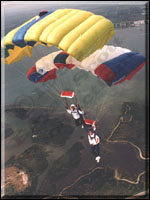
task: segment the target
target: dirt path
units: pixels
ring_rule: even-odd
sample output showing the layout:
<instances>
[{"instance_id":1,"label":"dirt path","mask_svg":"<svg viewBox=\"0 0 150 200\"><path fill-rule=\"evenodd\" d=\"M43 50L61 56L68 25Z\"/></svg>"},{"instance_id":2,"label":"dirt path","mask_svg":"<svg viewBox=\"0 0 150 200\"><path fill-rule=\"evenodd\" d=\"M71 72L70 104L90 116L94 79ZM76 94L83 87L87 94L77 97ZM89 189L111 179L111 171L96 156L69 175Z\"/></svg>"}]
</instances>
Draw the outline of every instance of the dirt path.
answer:
<instances>
[{"instance_id":1,"label":"dirt path","mask_svg":"<svg viewBox=\"0 0 150 200\"><path fill-rule=\"evenodd\" d=\"M144 191L136 194L131 197L125 198L128 199L137 199L135 198L143 196L147 195L148 197L149 193L149 190L145 191Z\"/></svg>"},{"instance_id":2,"label":"dirt path","mask_svg":"<svg viewBox=\"0 0 150 200\"><path fill-rule=\"evenodd\" d=\"M90 159L88 156L88 160L83 159L84 161L82 162L81 163L77 169L72 172L72 178L69 182L74 181L71 183L67 185L69 186L64 187L59 194L59 196L62 196L65 191L72 187L78 182L85 177L90 175L97 170L100 170L104 168L100 167L95 167L91 169L87 172L86 173L83 169L85 165L87 168L87 162L91 167L94 160ZM131 145L138 150L139 154L138 154L140 159L145 160L149 160L149 158L145 158L142 153L142 150L136 145L129 141L121 140L111 140L111 138L118 128L123 121L124 123L124 119L122 115L119 119L118 123L116 125L113 129L110 134L106 140L107 143L126 143ZM118 181L123 181L127 182L131 184L139 184L141 176L145 174L146 171L144 171L139 174L138 173L137 179L136 181L132 181L128 179L122 178L120 178L119 174L117 169L113 169L115 170L114 180L115 179ZM70 174L69 173L65 180L66 184L67 182L69 183L68 179L71 178ZM58 187L61 188L62 186L63 181L61 181L60 183L59 181ZM132 121L133 117L131 115L128 121L128 122ZM76 172L76 176L78 176L78 178L77 178L73 181L74 175ZM79 175L78 171L79 169L80 173ZM86 174L83 174L81 173L85 173ZM142 194L144 193L143 191ZM91 161L92 160L92 164ZM84 164L82 163L84 162ZM91 163L91 165L89 164Z\"/></svg>"},{"instance_id":3,"label":"dirt path","mask_svg":"<svg viewBox=\"0 0 150 200\"><path fill-rule=\"evenodd\" d=\"M124 122L124 118L121 116L117 124L114 128L110 134L110 136L105 140L109 143L126 143L131 145L138 150L140 159L145 160L149 160L149 158L145 158L142 153L142 151L138 146L131 142L126 140L110 140L113 135L120 125L122 121L123 122ZM129 122L132 121L132 115L129 120Z\"/></svg>"},{"instance_id":4,"label":"dirt path","mask_svg":"<svg viewBox=\"0 0 150 200\"><path fill-rule=\"evenodd\" d=\"M78 182L85 177L86 177L90 175L97 170L100 170L104 168L101 166L97 166L96 162L95 162L94 158L90 152L90 148L88 144L87 137L83 137L85 138L82 141L82 142L85 148L82 152L82 156L81 161L79 165L76 169L71 170L67 175L67 176L62 179L56 183L57 190L60 191L59 196L63 195L64 192L75 185ZM142 150L136 145L129 141L123 140L111 140L111 139L113 135L119 127L122 122L124 122L124 120L123 116L121 116L118 121L117 123L109 135L106 139L107 144L108 143L119 143L128 144L134 147L138 152L139 158L142 160L149 160L149 158L145 158L142 153ZM75 142L80 140L81 134L78 134L78 129L76 129L74 133L66 143L63 147L58 148L58 150L56 153L60 153L58 152L59 151L63 150L63 153L67 151ZM141 176L145 174L145 170L139 174L138 173L137 179L136 181L132 181L128 179L120 177L117 169L114 169L114 178L118 181L123 181L127 182L131 184L139 184ZM44 179L47 174L48 170L48 168L47 168L40 177L38 183L35 194L36 193L37 194ZM128 122L132 121L132 117L131 115L128 121ZM18 152L18 148L16 151ZM85 134L87 133L82 133ZM55 151L54 154L55 155Z\"/></svg>"},{"instance_id":5,"label":"dirt path","mask_svg":"<svg viewBox=\"0 0 150 200\"><path fill-rule=\"evenodd\" d=\"M65 176L65 178L60 180L56 185L58 190L60 190L65 186L63 185L68 185L75 181L75 179L79 176L80 176L87 171L87 169L91 168L93 165L93 160L94 160L92 156L90 155L89 154L88 150L85 151L84 149L82 152L82 158L80 163L78 167L70 171L70 173Z\"/></svg>"}]
</instances>

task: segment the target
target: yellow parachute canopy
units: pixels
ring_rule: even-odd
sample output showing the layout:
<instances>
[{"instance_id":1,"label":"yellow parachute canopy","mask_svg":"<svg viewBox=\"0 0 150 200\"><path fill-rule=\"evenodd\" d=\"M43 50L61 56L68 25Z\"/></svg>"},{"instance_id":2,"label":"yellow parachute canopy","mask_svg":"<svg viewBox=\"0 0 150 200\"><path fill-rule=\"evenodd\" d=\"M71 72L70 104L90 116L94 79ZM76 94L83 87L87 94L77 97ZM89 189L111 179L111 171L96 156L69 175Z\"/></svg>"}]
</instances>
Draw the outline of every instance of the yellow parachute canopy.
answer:
<instances>
[{"instance_id":1,"label":"yellow parachute canopy","mask_svg":"<svg viewBox=\"0 0 150 200\"><path fill-rule=\"evenodd\" d=\"M32 56L32 48L37 45L54 46L68 53L78 60L81 61L90 55L98 49L103 47L114 34L114 27L111 21L102 16L93 14L93 13L87 11L74 9L59 9L53 12L48 12L42 16L36 16L17 28L9 32L3 39L2 43L2 47L5 48L5 63L10 64L18 61L22 59L25 55Z\"/></svg>"}]
</instances>

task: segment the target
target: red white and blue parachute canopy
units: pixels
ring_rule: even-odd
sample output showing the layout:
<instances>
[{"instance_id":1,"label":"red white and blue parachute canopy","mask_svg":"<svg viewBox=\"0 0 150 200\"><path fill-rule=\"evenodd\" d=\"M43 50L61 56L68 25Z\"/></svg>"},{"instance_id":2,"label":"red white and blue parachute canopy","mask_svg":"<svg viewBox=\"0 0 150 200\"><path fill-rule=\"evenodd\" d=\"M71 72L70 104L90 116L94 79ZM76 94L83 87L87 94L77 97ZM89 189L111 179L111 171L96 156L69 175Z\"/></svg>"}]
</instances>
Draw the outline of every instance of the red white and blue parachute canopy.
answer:
<instances>
[{"instance_id":1,"label":"red white and blue parachute canopy","mask_svg":"<svg viewBox=\"0 0 150 200\"><path fill-rule=\"evenodd\" d=\"M98 50L88 57L81 62L77 61L77 60L67 53L59 51L58 52L54 52L42 58L35 63L37 72L41 69L46 72L44 77L44 75L40 76L36 75L41 79L35 78L35 80L39 80L39 82L56 78L56 70L60 70L64 68L65 67L69 69L79 68L79 69L92 72L92 74L98 77L104 81L108 86L112 86L120 83L126 80L130 80L145 64L145 57L139 53L137 52L132 52L131 50L124 48L105 45L103 48ZM45 76L48 78L49 79L45 79ZM33 79L33 75L31 72L32 77ZM45 65L42 64L45 63Z\"/></svg>"},{"instance_id":2,"label":"red white and blue parachute canopy","mask_svg":"<svg viewBox=\"0 0 150 200\"><path fill-rule=\"evenodd\" d=\"M88 57L81 62L81 68L90 71L101 79L105 81L105 82L108 86L112 86L120 83L126 80L130 80L138 71L142 69L142 68L145 64L145 57L139 53L137 52L133 52L130 50L125 48L112 46L110 45L105 45L103 48L98 50Z\"/></svg>"}]
</instances>

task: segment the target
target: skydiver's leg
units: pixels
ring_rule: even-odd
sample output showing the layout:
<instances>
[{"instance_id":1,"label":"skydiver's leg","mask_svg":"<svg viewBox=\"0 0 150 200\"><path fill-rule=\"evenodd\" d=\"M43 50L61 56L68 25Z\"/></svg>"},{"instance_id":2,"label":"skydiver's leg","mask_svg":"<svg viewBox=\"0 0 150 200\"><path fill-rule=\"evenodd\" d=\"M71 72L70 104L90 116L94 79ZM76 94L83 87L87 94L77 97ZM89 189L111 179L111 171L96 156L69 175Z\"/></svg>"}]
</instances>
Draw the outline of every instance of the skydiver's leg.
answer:
<instances>
[{"instance_id":1,"label":"skydiver's leg","mask_svg":"<svg viewBox=\"0 0 150 200\"><path fill-rule=\"evenodd\" d=\"M98 144L96 145L95 146L95 150L94 148L95 152L95 155L96 157L99 156L99 144Z\"/></svg>"},{"instance_id":2,"label":"skydiver's leg","mask_svg":"<svg viewBox=\"0 0 150 200\"><path fill-rule=\"evenodd\" d=\"M97 157L97 154L95 148L96 145L94 145L93 147L92 145L91 152L95 157Z\"/></svg>"},{"instance_id":3,"label":"skydiver's leg","mask_svg":"<svg viewBox=\"0 0 150 200\"><path fill-rule=\"evenodd\" d=\"M91 148L91 152L95 157L95 147L93 145Z\"/></svg>"},{"instance_id":4,"label":"skydiver's leg","mask_svg":"<svg viewBox=\"0 0 150 200\"><path fill-rule=\"evenodd\" d=\"M96 133L96 129L97 129L95 125L95 127L91 126L91 128L92 128L94 133Z\"/></svg>"},{"instance_id":5,"label":"skydiver's leg","mask_svg":"<svg viewBox=\"0 0 150 200\"><path fill-rule=\"evenodd\" d=\"M75 119L75 123L77 127L78 125L79 127L80 123L79 119Z\"/></svg>"}]
</instances>

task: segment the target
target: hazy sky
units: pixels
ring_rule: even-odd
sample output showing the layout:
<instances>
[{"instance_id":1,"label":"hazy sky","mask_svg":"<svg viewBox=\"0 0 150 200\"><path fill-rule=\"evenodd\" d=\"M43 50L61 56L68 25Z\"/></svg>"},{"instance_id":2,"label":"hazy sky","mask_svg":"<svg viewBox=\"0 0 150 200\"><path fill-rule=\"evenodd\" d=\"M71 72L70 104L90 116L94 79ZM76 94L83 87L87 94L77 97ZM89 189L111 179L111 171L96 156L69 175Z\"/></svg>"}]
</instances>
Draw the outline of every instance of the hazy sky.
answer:
<instances>
[{"instance_id":1,"label":"hazy sky","mask_svg":"<svg viewBox=\"0 0 150 200\"><path fill-rule=\"evenodd\" d=\"M149 1L0 1L4 4L27 4L25 5L33 4L37 5L38 4L42 4L46 3L51 4L61 3L62 5L62 3L67 4L65 3L70 4L74 3L77 4L112 4L116 3L117 4L143 4Z\"/></svg>"},{"instance_id":2,"label":"hazy sky","mask_svg":"<svg viewBox=\"0 0 150 200\"><path fill-rule=\"evenodd\" d=\"M34 7L40 7L41 5L43 6L45 4L56 5L69 4L67 5L76 4L76 5L83 4L103 4L107 5L114 4L112 5L117 4L123 5L130 4L134 5L139 4L143 4L143 5L148 1L1 1L2 3L2 7L5 9L10 9L14 8L12 9L25 8L32 9L34 8L29 6L30 4L34 5Z\"/></svg>"},{"instance_id":3,"label":"hazy sky","mask_svg":"<svg viewBox=\"0 0 150 200\"><path fill-rule=\"evenodd\" d=\"M70 7L72 4L74 7L75 8L83 4L87 6L91 4L94 6L94 4L105 5L115 5L113 4L121 5L125 5L129 4L134 5L140 4L144 5L144 4L149 1L1 1L1 10L2 16L6 14L7 12L7 15L13 15L17 13L21 13L21 12L26 10L29 11L38 9L42 10L47 8L48 4L53 9L65 8L66 7L62 7L66 5Z\"/></svg>"}]
</instances>

